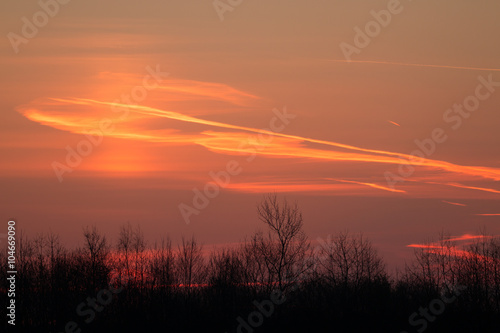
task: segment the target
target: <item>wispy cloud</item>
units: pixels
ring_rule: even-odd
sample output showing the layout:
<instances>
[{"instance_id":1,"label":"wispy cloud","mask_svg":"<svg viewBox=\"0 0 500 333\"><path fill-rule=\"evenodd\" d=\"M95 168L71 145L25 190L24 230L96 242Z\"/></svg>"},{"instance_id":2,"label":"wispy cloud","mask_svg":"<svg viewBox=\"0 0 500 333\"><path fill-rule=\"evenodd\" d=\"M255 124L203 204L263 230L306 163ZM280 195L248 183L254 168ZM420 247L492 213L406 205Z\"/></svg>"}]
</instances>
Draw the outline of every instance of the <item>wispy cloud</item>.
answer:
<instances>
[{"instance_id":1,"label":"wispy cloud","mask_svg":"<svg viewBox=\"0 0 500 333\"><path fill-rule=\"evenodd\" d=\"M500 71L500 69L496 68L473 67L471 66L454 66L446 65L424 64L412 63L396 62L386 61L364 60L340 60L332 59L327 61L343 63L353 63L370 64L391 65L400 66L421 67L425 67L447 69L467 70L482 71Z\"/></svg>"},{"instance_id":2,"label":"wispy cloud","mask_svg":"<svg viewBox=\"0 0 500 333\"><path fill-rule=\"evenodd\" d=\"M280 192L345 192L349 190L347 186L339 184L326 184L310 182L306 183L294 182L291 181L287 182L258 182L236 183L227 184L226 188L233 190L250 193L267 193L275 191Z\"/></svg>"},{"instance_id":3,"label":"wispy cloud","mask_svg":"<svg viewBox=\"0 0 500 333\"><path fill-rule=\"evenodd\" d=\"M408 181L420 182L423 183L428 184L445 186L459 188L487 192L491 193L500 194L499 190L489 188L473 186L469 186L454 182L443 183L439 182L427 181L419 181L408 179Z\"/></svg>"},{"instance_id":4,"label":"wispy cloud","mask_svg":"<svg viewBox=\"0 0 500 333\"><path fill-rule=\"evenodd\" d=\"M340 182L357 184L366 186L381 190L399 193L407 193L406 191L402 190L395 189L376 184L349 180L343 180L339 179L327 178L329 180Z\"/></svg>"},{"instance_id":5,"label":"wispy cloud","mask_svg":"<svg viewBox=\"0 0 500 333\"><path fill-rule=\"evenodd\" d=\"M466 206L468 205L460 203L447 201L446 200L442 200L443 203L446 203L451 205L462 206Z\"/></svg>"},{"instance_id":6,"label":"wispy cloud","mask_svg":"<svg viewBox=\"0 0 500 333\"><path fill-rule=\"evenodd\" d=\"M462 184L456 183L446 183L445 185L459 188L475 190L493 193L500 194L500 191L495 189L479 187L471 186L467 186Z\"/></svg>"},{"instance_id":7,"label":"wispy cloud","mask_svg":"<svg viewBox=\"0 0 500 333\"><path fill-rule=\"evenodd\" d=\"M18 108L19 112L29 119L38 123L69 132L83 134L96 129L103 118L111 119L115 129L103 135L117 138L175 145L199 145L215 153L232 155L255 154L273 158L291 158L325 162L373 163L399 165L404 162L426 170L444 170L450 175L457 174L493 180L500 180L500 168L460 165L445 161L422 158L416 159L410 155L391 151L364 148L337 142L290 134L214 120L191 115L177 109L178 104L169 104L173 101L184 102L203 101L199 105L205 105L205 101L215 101L233 105L238 108L254 107L259 97L224 84L189 80L169 79L156 91L152 103L163 107L153 107L145 105L133 105L122 102L118 103L88 98L53 98L39 99ZM366 181L331 178L326 180L355 184L393 193L407 193L407 189L393 189L378 183ZM422 183L441 185L464 189L477 190L496 194L500 194L500 190L485 187L469 186L451 182L444 183L417 181ZM126 117L113 112L113 107L128 111ZM273 140L259 140L257 135L272 136ZM302 185L290 184L290 188L307 188ZM113 73L101 73L108 78L113 78ZM119 74L118 78L126 78L126 74ZM287 189L282 183L281 188Z\"/></svg>"},{"instance_id":8,"label":"wispy cloud","mask_svg":"<svg viewBox=\"0 0 500 333\"><path fill-rule=\"evenodd\" d=\"M191 144L199 144L213 151L228 153L248 153L248 148L243 147L248 140L248 132L269 135L284 139L273 143L268 148L266 143L257 143L267 149L259 149L254 153L276 157L284 157L307 158L328 161L344 161L381 163L401 165L401 158L406 158L411 165L445 170L454 173L460 173L495 180L500 180L500 169L495 168L459 165L444 161L421 158L416 160L410 155L388 151L368 149L340 143L287 134L199 118L173 111L169 111L146 106L107 102L81 98L65 99L38 100L33 103L19 107L19 111L29 119L52 127L76 133L84 133L96 127L99 120L109 114L109 108L115 106L129 109L133 115L127 119L129 123L119 121L123 129L114 131L108 135L120 138L134 139L155 142ZM238 130L243 132L230 133L201 130L196 134L181 133L182 128L149 131L135 127L133 121L146 117L151 120L158 119L166 119L223 129ZM302 144L307 142L320 144L332 147L341 148L348 151L342 151L306 148ZM496 190L449 183L450 186L487 191L493 193L500 193ZM54 102L59 102L58 110L66 104L66 111L54 111ZM100 106L106 108L106 113L98 115L94 112ZM89 107L83 110L73 107L76 105ZM67 110L77 111L77 114L72 115ZM41 106L46 111L40 111ZM138 131L144 132L139 135Z\"/></svg>"},{"instance_id":9,"label":"wispy cloud","mask_svg":"<svg viewBox=\"0 0 500 333\"><path fill-rule=\"evenodd\" d=\"M464 235L446 238L443 242L434 242L422 244L410 244L406 247L413 248L422 249L426 252L441 255L449 255L457 257L469 257L478 258L482 260L490 260L490 258L485 257L476 253L471 252L463 248L467 245L471 243L471 241L479 242L483 242L493 238L493 236L479 235L464 234Z\"/></svg>"}]
</instances>

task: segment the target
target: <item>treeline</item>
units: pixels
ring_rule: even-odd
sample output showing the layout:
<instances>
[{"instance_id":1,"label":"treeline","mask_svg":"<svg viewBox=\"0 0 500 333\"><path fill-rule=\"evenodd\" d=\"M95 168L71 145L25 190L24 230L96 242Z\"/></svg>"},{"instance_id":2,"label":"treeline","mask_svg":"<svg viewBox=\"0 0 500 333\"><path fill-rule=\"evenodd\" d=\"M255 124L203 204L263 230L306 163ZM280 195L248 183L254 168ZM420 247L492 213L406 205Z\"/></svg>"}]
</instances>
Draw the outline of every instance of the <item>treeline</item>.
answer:
<instances>
[{"instance_id":1,"label":"treeline","mask_svg":"<svg viewBox=\"0 0 500 333\"><path fill-rule=\"evenodd\" d=\"M214 249L208 252L193 237L182 241L175 247L167 236L158 243L148 244L139 226L133 227L129 224L121 226L117 243L113 244L95 227L88 227L83 230L84 247L72 250L64 249L57 235L50 233L29 239L21 235L17 238L16 317L16 330L23 332L200 332L485 332L500 332L500 239L493 237L476 238L465 248L458 249L451 238L441 235L438 241L416 250L414 260L395 276L388 275L384 262L370 242L361 234L338 233L313 246L302 230L304 220L297 206L270 194L258 207L257 212L266 229L249 236L240 246ZM7 304L7 274L5 269L0 272L2 304ZM7 263L6 253L2 251L0 261Z\"/></svg>"}]
</instances>

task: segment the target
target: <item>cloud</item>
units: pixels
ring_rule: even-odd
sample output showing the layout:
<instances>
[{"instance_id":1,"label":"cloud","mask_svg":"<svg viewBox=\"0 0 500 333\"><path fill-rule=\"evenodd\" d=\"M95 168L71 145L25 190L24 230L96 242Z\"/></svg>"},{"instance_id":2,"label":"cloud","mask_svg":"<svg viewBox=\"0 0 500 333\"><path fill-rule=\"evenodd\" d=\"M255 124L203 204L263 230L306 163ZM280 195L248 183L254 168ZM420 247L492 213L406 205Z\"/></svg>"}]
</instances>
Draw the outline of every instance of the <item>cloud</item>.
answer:
<instances>
[{"instance_id":1,"label":"cloud","mask_svg":"<svg viewBox=\"0 0 500 333\"><path fill-rule=\"evenodd\" d=\"M343 60L329 59L328 61L344 63L349 63L372 64L390 65L399 66L422 67L436 68L445 69L469 70L478 71L500 71L500 69L496 68L470 67L472 66L455 66L445 65L423 64L412 63L396 62L385 61L363 60Z\"/></svg>"},{"instance_id":2,"label":"cloud","mask_svg":"<svg viewBox=\"0 0 500 333\"><path fill-rule=\"evenodd\" d=\"M443 183L439 182L416 180L407 179L407 181L419 182L427 184L436 185L459 188L486 192L498 194L500 194L499 190L489 188L473 186L469 186L454 182ZM468 174L473 176L473 173Z\"/></svg>"},{"instance_id":3,"label":"cloud","mask_svg":"<svg viewBox=\"0 0 500 333\"><path fill-rule=\"evenodd\" d=\"M462 206L468 206L465 204L459 203L447 201L446 200L442 200L443 203L446 203L451 205Z\"/></svg>"},{"instance_id":4,"label":"cloud","mask_svg":"<svg viewBox=\"0 0 500 333\"><path fill-rule=\"evenodd\" d=\"M407 164L422 168L422 172L439 171L445 170L447 174L440 175L440 179L461 175L498 181L500 180L500 168L460 165L446 161L415 157L411 155L390 151L371 149L335 142L229 123L193 115L201 112L186 112L180 105L185 102L192 108L202 108L210 102L224 103L220 105L232 105L239 111L250 107L254 108L259 97L221 83L174 79L168 79L148 96L147 105L129 104L123 101L114 102L98 99L73 97L69 98L42 98L18 107L18 111L34 122L72 133L84 134L96 130L103 119L112 121L113 129L103 134L108 137L173 145L199 145L214 153L234 155L259 155L270 158L291 158L322 162L372 163L394 165ZM406 193L406 190L390 188L380 184L359 180L344 180L329 178L329 180L360 185L389 192ZM500 194L500 190L485 187L469 186L451 182L445 183L418 181L427 184L435 184L464 189L477 190L496 194ZM140 81L140 77L129 76L125 73L107 73L100 73L100 77L112 80L126 80L127 83ZM307 188L302 185L298 186L291 183L289 188ZM211 113L218 115L215 107ZM147 106L151 104L160 105L156 107ZM329 187L323 183L320 187ZM280 188L286 189L283 183Z\"/></svg>"},{"instance_id":5,"label":"cloud","mask_svg":"<svg viewBox=\"0 0 500 333\"><path fill-rule=\"evenodd\" d=\"M76 133L85 133L90 130L96 128L99 120L109 116L111 107L117 107L130 110L130 115L124 122L115 115L113 119L124 127L106 135L115 137L156 142L190 144L199 144L215 152L228 153L248 153L249 149L244 147L248 140L249 133L266 135L281 139L268 144L254 140L258 146L266 149L252 149L254 153L274 157L283 157L304 158L327 161L343 161L381 163L399 165L404 162L412 165L437 169L495 180L500 180L500 169L485 167L459 165L444 161L421 158L417 159L410 155L388 151L368 149L345 144L282 133L199 118L172 111L145 106L99 101L90 99L77 98L40 100L20 107L17 109L29 119L52 127ZM134 126L134 121L146 119L153 121L161 119L178 121L176 129L144 130ZM195 134L182 133L182 127L179 123L201 125L220 129L239 130L234 133L200 130ZM330 147L340 148L342 150L313 149L303 146L307 143L314 143ZM500 193L496 190L449 183L449 186L488 191L494 193ZM66 104L66 111L56 111ZM61 104L54 106L54 101ZM98 115L95 111L104 112ZM78 113L72 115L70 111ZM82 106L87 107L83 111Z\"/></svg>"},{"instance_id":6,"label":"cloud","mask_svg":"<svg viewBox=\"0 0 500 333\"><path fill-rule=\"evenodd\" d=\"M470 241L480 242L484 242L494 237L493 236L479 235L464 234L464 235L452 237L447 238L440 242L433 242L425 244L410 244L406 247L412 248L423 249L425 252L434 254L443 255L449 255L457 257L465 257L478 258L482 260L487 260L492 259L486 257L470 251L464 250L464 247L472 243Z\"/></svg>"},{"instance_id":7,"label":"cloud","mask_svg":"<svg viewBox=\"0 0 500 333\"><path fill-rule=\"evenodd\" d=\"M290 181L288 182L258 182L236 183L227 184L226 188L242 192L253 193L267 193L275 191L278 192L328 192L330 193L335 192L344 193L349 190L349 186L338 184L326 184L310 182L304 183Z\"/></svg>"},{"instance_id":8,"label":"cloud","mask_svg":"<svg viewBox=\"0 0 500 333\"><path fill-rule=\"evenodd\" d=\"M402 190L395 189L372 183L358 182L359 181L344 180L329 178L327 178L327 179L339 182L350 183L368 186L373 188L380 189L386 191L401 193L407 193L406 191Z\"/></svg>"}]
</instances>

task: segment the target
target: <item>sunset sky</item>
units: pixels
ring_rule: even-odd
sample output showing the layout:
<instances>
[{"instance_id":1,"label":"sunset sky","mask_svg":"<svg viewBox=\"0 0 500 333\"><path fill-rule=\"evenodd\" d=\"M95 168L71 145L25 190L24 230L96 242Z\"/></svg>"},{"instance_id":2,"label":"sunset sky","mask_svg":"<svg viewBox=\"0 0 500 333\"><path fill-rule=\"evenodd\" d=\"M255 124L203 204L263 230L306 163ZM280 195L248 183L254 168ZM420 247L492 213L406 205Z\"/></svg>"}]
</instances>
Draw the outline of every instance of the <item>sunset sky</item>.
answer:
<instances>
[{"instance_id":1,"label":"sunset sky","mask_svg":"<svg viewBox=\"0 0 500 333\"><path fill-rule=\"evenodd\" d=\"M53 1L21 1L3 1L0 7L2 39L0 46L1 81L0 102L1 195L0 212L3 221L14 218L29 235L50 231L60 234L66 245L82 244L82 226L95 225L114 240L122 223L140 224L150 244L168 233L174 241L192 234L207 246L239 242L261 227L255 208L265 193L274 192L298 203L303 213L305 230L312 242L343 230L365 233L392 267L403 263L416 247L444 231L460 241L469 241L484 228L489 234L500 235L500 45L498 40L500 1L403 1L249 0L215 3L211 0L81 1ZM193 199L206 188L217 192L204 203ZM230 176L221 188L212 184L214 174ZM355 50L346 58L346 45Z\"/></svg>"}]
</instances>

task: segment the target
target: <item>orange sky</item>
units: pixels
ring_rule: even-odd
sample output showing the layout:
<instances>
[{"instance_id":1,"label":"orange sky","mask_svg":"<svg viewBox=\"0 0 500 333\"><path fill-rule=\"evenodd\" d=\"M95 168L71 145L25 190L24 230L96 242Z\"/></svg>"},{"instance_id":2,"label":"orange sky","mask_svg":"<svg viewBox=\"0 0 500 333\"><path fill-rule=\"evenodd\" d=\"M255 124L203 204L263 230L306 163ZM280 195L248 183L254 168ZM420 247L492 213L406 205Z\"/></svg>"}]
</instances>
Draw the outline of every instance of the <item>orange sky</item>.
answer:
<instances>
[{"instance_id":1,"label":"orange sky","mask_svg":"<svg viewBox=\"0 0 500 333\"><path fill-rule=\"evenodd\" d=\"M103 3L92 0L61 5L57 13L16 51L6 36L23 33L23 17L30 19L41 9L37 2L3 3L0 14L3 37L0 47L2 74L0 137L2 197L0 211L3 220L15 217L29 234L50 230L60 233L69 244L79 243L83 225L94 224L113 235L123 222L139 223L152 241L167 232L175 239L193 233L205 244L237 242L260 227L254 210L263 193L277 191L298 202L304 213L306 231L313 240L346 229L365 232L391 263L400 263L411 252L407 247L445 230L454 235L475 234L483 227L493 234L500 234L500 158L499 153L500 47L492 38L499 29L499 2L488 1L479 6L463 1L418 2L400 1L404 9L347 63L339 44L355 44L355 29L374 19L370 11L386 10L388 1L246 1L220 19L210 1L108 1ZM213 176L227 171L231 164L237 171L202 210L193 206L194 189L202 190ZM476 95L479 103L476 111L453 112L454 105L472 103ZM189 225L181 207L191 207ZM68 150L84 153L67 161ZM420 150L421 158L411 156Z\"/></svg>"}]
</instances>

